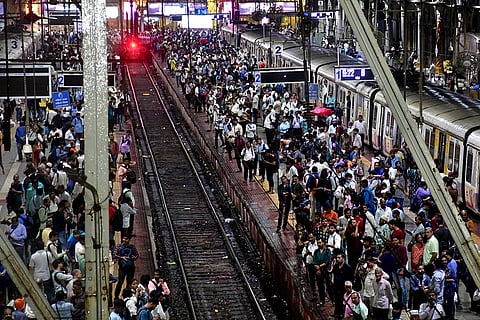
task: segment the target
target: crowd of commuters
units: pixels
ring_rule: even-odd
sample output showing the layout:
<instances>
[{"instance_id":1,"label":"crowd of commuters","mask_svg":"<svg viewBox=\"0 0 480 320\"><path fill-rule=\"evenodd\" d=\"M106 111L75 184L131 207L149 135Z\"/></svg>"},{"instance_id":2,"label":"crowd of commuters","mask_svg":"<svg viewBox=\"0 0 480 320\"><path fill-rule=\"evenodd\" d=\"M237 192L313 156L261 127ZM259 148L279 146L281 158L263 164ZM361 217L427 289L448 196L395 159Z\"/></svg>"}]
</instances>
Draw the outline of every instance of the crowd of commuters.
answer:
<instances>
[{"instance_id":1,"label":"crowd of commuters","mask_svg":"<svg viewBox=\"0 0 480 320\"><path fill-rule=\"evenodd\" d=\"M16 125L14 140L17 145L17 160L26 164L23 174L14 174L6 199L8 212L1 223L5 225L6 235L20 258L27 266L35 282L40 286L55 312L63 319L85 319L85 295L84 288L85 262L85 206L85 189L66 172L84 172L84 119L83 91L72 91L70 107L54 109L51 103L39 105L29 104L25 107L4 103L4 110L9 108L12 115L16 112ZM127 97L121 89L109 91L108 110L110 176L111 198L109 208L110 250L110 286L109 303L112 308L111 319L168 319L168 298L170 290L157 269L154 275L142 275L139 280L135 279L135 262L140 254L130 240L133 235L134 216L137 212L134 196L131 188L136 179L132 174L135 163L131 160L130 147L133 142L131 131L125 130L128 114ZM35 319L35 313L18 293L8 274L0 267L0 291L6 299L12 299L4 309L4 314L10 314L12 310L16 319ZM52 56L47 52L55 51L65 34L53 33L46 39L46 48L37 54ZM121 192L119 198L113 199L113 181L119 182ZM114 220L117 213L121 214L121 228L114 231ZM115 231L120 231L120 243L115 243ZM76 43L76 36L70 34L71 42ZM31 146L31 152L25 148L27 144Z\"/></svg>"},{"instance_id":2,"label":"crowd of commuters","mask_svg":"<svg viewBox=\"0 0 480 320\"><path fill-rule=\"evenodd\" d=\"M407 145L393 146L385 158L380 151L373 157L370 168L364 168L362 161L367 124L360 114L357 119L345 119L344 109L349 106L339 104L325 86L321 90L321 103L332 111L331 115L313 123L307 121L306 109L297 95L288 85L259 86L254 83L253 70L266 64L264 60L232 47L214 31L193 32L178 29L155 32L153 44L185 96L189 110L199 117L206 114L214 140L214 147L236 166L237 171L243 173L244 183L267 180L269 193L277 193L279 201L278 233L287 230L289 213L295 216L294 236L299 274L305 277L312 300L320 307L332 302L336 318L374 319L399 318L403 308L419 310L420 319L454 318L459 280L463 281L472 297L475 289L469 273L451 238L448 228L417 168ZM84 223L85 215L84 188L70 178L64 168L83 170L83 125L81 96L67 110L50 110L31 119L29 129L24 126L26 116L20 117L15 137L19 161L23 160L24 146L27 140L34 150L27 160L24 181L16 174L7 197L8 214L4 221L10 241L57 312L64 318L82 319L85 297L81 280L85 271ZM110 299L113 309L109 319L124 319L129 316L139 319L168 319L169 289L158 269L152 278L146 274L135 280L135 261L140 253L130 241L134 234L133 223L137 211L131 185L135 182L130 151L133 140L130 131L123 131L128 112L128 98L120 92L110 94L108 105L109 148L111 179L119 178L121 187L119 198L110 200L111 284L116 283ZM406 230L404 202L416 213L414 230ZM453 178L447 175L445 183L455 203L458 196ZM472 223L463 209L460 214L471 232ZM21 297L12 301L16 312L22 307ZM114 221L118 211L121 215L121 225L116 230ZM121 231L121 243L115 244L115 231ZM112 133L117 130L121 133L119 142ZM118 266L118 276L112 268L116 262ZM412 241L406 241L406 234L411 234ZM10 281L8 290L15 292Z\"/></svg>"},{"instance_id":3,"label":"crowd of commuters","mask_svg":"<svg viewBox=\"0 0 480 320\"><path fill-rule=\"evenodd\" d=\"M419 310L420 319L454 318L459 282L463 281L471 297L476 289L464 262L454 244L448 228L429 191L406 144L394 145L385 157L383 152L375 152L368 169L362 161L367 123L360 114L357 119L345 119L344 111L348 106L339 104L325 86L321 89L320 102L331 111L331 115L320 119L317 123L307 122L306 110L297 94L286 85L258 86L254 81L254 69L265 66L264 59L255 57L241 49L235 49L213 31L189 32L179 29L156 33L154 46L185 96L191 115L200 118L206 114L214 140L213 147L226 154L227 161L235 162L238 173L243 171L244 183L268 180L268 193L278 192L279 210L277 233L288 228L288 214L295 215L295 240L299 274L305 275L312 299L320 307L329 301L335 305L334 317L341 318L399 319L402 309ZM445 184L454 202L460 206L453 173L444 178ZM416 214L414 230L407 230L405 226L405 204ZM471 233L473 224L463 209L460 213Z\"/></svg>"}]
</instances>

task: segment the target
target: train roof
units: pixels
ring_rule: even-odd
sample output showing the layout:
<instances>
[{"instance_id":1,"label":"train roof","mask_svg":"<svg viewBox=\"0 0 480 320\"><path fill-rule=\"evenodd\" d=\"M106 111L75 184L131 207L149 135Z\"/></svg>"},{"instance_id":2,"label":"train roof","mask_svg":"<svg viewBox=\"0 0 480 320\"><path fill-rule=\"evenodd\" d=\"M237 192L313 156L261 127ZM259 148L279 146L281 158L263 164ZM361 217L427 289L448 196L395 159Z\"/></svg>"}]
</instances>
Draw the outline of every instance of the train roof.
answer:
<instances>
[{"instance_id":1,"label":"train roof","mask_svg":"<svg viewBox=\"0 0 480 320\"><path fill-rule=\"evenodd\" d=\"M424 86L422 99L423 117L425 122L446 131L462 140L467 131L480 125L480 101L436 86ZM319 83L325 78L331 81L335 81L335 66L368 66L367 62L342 54L338 55L336 50L324 48L317 45L312 45L310 53L311 70L315 77L315 82ZM283 46L282 57L300 66L303 65L304 52L300 41L275 32L270 33L267 29L263 37L263 29L247 31L242 33L242 38L253 43L257 43L265 48L281 43ZM379 87L377 81L366 81L355 80L342 82L342 86L355 92L360 92L367 97L377 92ZM407 88L404 92L412 115L418 117L420 100L417 90L412 90ZM480 145L480 131L474 131L469 138L469 144ZM384 105L388 105L381 91L375 95L375 100Z\"/></svg>"}]
</instances>

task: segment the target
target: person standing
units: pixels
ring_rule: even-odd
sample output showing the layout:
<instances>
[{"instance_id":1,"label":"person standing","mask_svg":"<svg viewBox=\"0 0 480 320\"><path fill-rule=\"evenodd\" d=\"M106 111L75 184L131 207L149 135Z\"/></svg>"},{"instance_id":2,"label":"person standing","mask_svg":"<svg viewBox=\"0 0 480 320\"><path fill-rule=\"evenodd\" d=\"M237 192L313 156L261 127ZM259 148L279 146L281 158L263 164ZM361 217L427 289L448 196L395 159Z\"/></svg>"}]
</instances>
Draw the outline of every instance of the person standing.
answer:
<instances>
[{"instance_id":1,"label":"person standing","mask_svg":"<svg viewBox=\"0 0 480 320\"><path fill-rule=\"evenodd\" d=\"M431 280L429 276L425 274L424 266L420 264L416 268L414 273L410 276L410 292L408 305L409 309L418 310L420 305L425 302L427 302L427 297L425 291L429 288L431 284Z\"/></svg>"},{"instance_id":2,"label":"person standing","mask_svg":"<svg viewBox=\"0 0 480 320\"><path fill-rule=\"evenodd\" d=\"M393 279L395 283L397 290L397 296L400 301L406 306L408 301L407 300L407 286L405 277L406 271L407 273L406 267L408 259L407 250L405 246L400 243L400 239L396 236L392 236L392 248L392 252L396 258L395 272L393 274Z\"/></svg>"},{"instance_id":3,"label":"person standing","mask_svg":"<svg viewBox=\"0 0 480 320\"><path fill-rule=\"evenodd\" d=\"M281 177L281 183L278 187L279 209L279 213L276 233L280 232L281 227L285 232L288 222L288 217L290 210L291 206L292 196L291 187L286 176L285 175Z\"/></svg>"},{"instance_id":4,"label":"person standing","mask_svg":"<svg viewBox=\"0 0 480 320\"><path fill-rule=\"evenodd\" d=\"M438 241L434 235L433 233L433 229L430 227L426 227L425 230L425 235L427 239L424 250L422 264L425 266L434 262L439 256L439 245Z\"/></svg>"},{"instance_id":5,"label":"person standing","mask_svg":"<svg viewBox=\"0 0 480 320\"><path fill-rule=\"evenodd\" d=\"M252 147L252 142L248 141L247 141L243 150L242 150L240 156L241 154L244 170L244 182L248 181L253 182L253 174L255 155L255 151L253 145Z\"/></svg>"},{"instance_id":6,"label":"person standing","mask_svg":"<svg viewBox=\"0 0 480 320\"><path fill-rule=\"evenodd\" d=\"M135 246L130 243L130 237L125 234L122 238L122 243L115 247L113 251L113 259L117 261L119 266L118 271L118 281L116 285L115 292L115 299L118 299L123 284L126 278L128 284L133 280L135 272L135 262L139 256L138 252Z\"/></svg>"},{"instance_id":7,"label":"person standing","mask_svg":"<svg viewBox=\"0 0 480 320\"><path fill-rule=\"evenodd\" d=\"M328 273L328 268L332 255L330 250L325 247L325 241L320 238L317 242L318 249L314 252L313 257L313 263L315 271L315 276L319 292L319 296L320 300L319 304L324 306L326 299L326 288L331 299L333 294L332 294L329 274Z\"/></svg>"},{"instance_id":8,"label":"person standing","mask_svg":"<svg viewBox=\"0 0 480 320\"><path fill-rule=\"evenodd\" d=\"M75 310L73 304L69 302L65 302L65 299L66 295L63 291L59 291L55 293L56 303L51 305L51 306L54 311L58 315L59 319L68 320L72 320L72 314Z\"/></svg>"},{"instance_id":9,"label":"person standing","mask_svg":"<svg viewBox=\"0 0 480 320\"><path fill-rule=\"evenodd\" d=\"M133 231L133 223L134 219L132 219L132 216L136 215L137 211L138 210L134 208L133 202L131 198L125 198L124 202L120 205L120 210L122 214L122 236L130 236Z\"/></svg>"},{"instance_id":10,"label":"person standing","mask_svg":"<svg viewBox=\"0 0 480 320\"><path fill-rule=\"evenodd\" d=\"M125 301L117 298L114 302L113 309L109 316L109 320L123 320L125 319L123 315L125 311Z\"/></svg>"},{"instance_id":11,"label":"person standing","mask_svg":"<svg viewBox=\"0 0 480 320\"><path fill-rule=\"evenodd\" d=\"M18 161L22 161L23 159L23 146L25 145L26 141L26 130L24 122L20 122L20 126L16 128L15 138L17 146L17 149Z\"/></svg>"},{"instance_id":12,"label":"person standing","mask_svg":"<svg viewBox=\"0 0 480 320\"><path fill-rule=\"evenodd\" d=\"M116 170L117 166L117 161L119 153L120 152L119 145L115 140L115 138L113 134L110 134L109 137L109 142L108 147L109 155L110 153L112 163L111 164L111 168L114 170Z\"/></svg>"},{"instance_id":13,"label":"person standing","mask_svg":"<svg viewBox=\"0 0 480 320\"><path fill-rule=\"evenodd\" d=\"M158 305L158 301L156 299L150 298L146 304L140 309L137 320L151 320L153 319L153 315L152 312L156 307Z\"/></svg>"},{"instance_id":14,"label":"person standing","mask_svg":"<svg viewBox=\"0 0 480 320\"><path fill-rule=\"evenodd\" d=\"M235 137L233 145L234 152L237 165L238 169L237 172L241 172L242 171L241 158L242 158L241 154L244 148L245 148L246 142L244 138L241 134L240 130L236 130L235 133Z\"/></svg>"},{"instance_id":15,"label":"person standing","mask_svg":"<svg viewBox=\"0 0 480 320\"><path fill-rule=\"evenodd\" d=\"M25 241L27 238L27 231L25 226L19 223L18 217L14 217L11 219L11 223L8 230L5 234L6 234L10 242L13 246L15 250L24 263L26 262L25 257Z\"/></svg>"},{"instance_id":16,"label":"person standing","mask_svg":"<svg viewBox=\"0 0 480 320\"><path fill-rule=\"evenodd\" d=\"M265 168L266 174L266 178L268 182L269 189L269 193L272 194L274 193L274 175L278 170L278 164L276 155L275 155L270 148L265 151L263 163Z\"/></svg>"},{"instance_id":17,"label":"person standing","mask_svg":"<svg viewBox=\"0 0 480 320\"><path fill-rule=\"evenodd\" d=\"M335 257L335 264L332 269L333 279L333 291L335 306L334 317L339 319L343 318L344 314L343 297L345 290L344 286L346 281L350 281L353 282L354 278L354 269L350 265L346 263L345 258L345 254L341 253L337 253Z\"/></svg>"},{"instance_id":18,"label":"person standing","mask_svg":"<svg viewBox=\"0 0 480 320\"><path fill-rule=\"evenodd\" d=\"M363 147L363 143L365 140L365 136L367 132L367 125L363 118L363 115L359 115L357 120L354 121L353 127L354 129L358 129L358 133L361 137L362 143L362 149Z\"/></svg>"},{"instance_id":19,"label":"person standing","mask_svg":"<svg viewBox=\"0 0 480 320\"><path fill-rule=\"evenodd\" d=\"M70 303L72 303L74 310L72 313L72 320L84 320L85 318L85 292L82 285L82 281L80 280L75 280L73 283L73 290L72 294L70 298Z\"/></svg>"},{"instance_id":20,"label":"person standing","mask_svg":"<svg viewBox=\"0 0 480 320\"><path fill-rule=\"evenodd\" d=\"M24 190L23 185L20 180L18 174L13 175L13 181L8 192L7 199L7 205L11 207L14 211L17 211L22 205Z\"/></svg>"},{"instance_id":21,"label":"person standing","mask_svg":"<svg viewBox=\"0 0 480 320\"><path fill-rule=\"evenodd\" d=\"M388 319L389 307L393 300L393 291L391 287L390 282L383 277L383 271L380 267L375 270L375 277L374 290L375 294L373 302L373 319L377 320L381 320Z\"/></svg>"},{"instance_id":22,"label":"person standing","mask_svg":"<svg viewBox=\"0 0 480 320\"><path fill-rule=\"evenodd\" d=\"M127 130L126 134L122 136L120 143L120 154L121 152L123 158L122 161L125 161L125 159L131 159L131 144L133 143L133 139L130 130Z\"/></svg>"},{"instance_id":23,"label":"person standing","mask_svg":"<svg viewBox=\"0 0 480 320\"><path fill-rule=\"evenodd\" d=\"M44 244L42 240L38 239L33 243L36 250L32 255L29 262L29 272L31 273L35 281L41 281L42 283L43 290L49 302L53 296L53 285L51 279L51 272L52 268L51 265L54 260L52 254L48 251L44 249Z\"/></svg>"},{"instance_id":24,"label":"person standing","mask_svg":"<svg viewBox=\"0 0 480 320\"><path fill-rule=\"evenodd\" d=\"M317 242L314 235L311 232L308 236L308 242L304 246L302 253L303 260L307 271L307 279L311 289L313 298L316 299L316 288L315 290L316 284L315 285L316 277L316 271L314 263L313 265L314 260L313 255L318 248Z\"/></svg>"},{"instance_id":25,"label":"person standing","mask_svg":"<svg viewBox=\"0 0 480 320\"><path fill-rule=\"evenodd\" d=\"M77 112L75 117L73 118L72 123L72 124L74 128L75 139L79 141L80 145L80 149L84 150L84 122L81 116L80 112Z\"/></svg>"},{"instance_id":26,"label":"person standing","mask_svg":"<svg viewBox=\"0 0 480 320\"><path fill-rule=\"evenodd\" d=\"M361 301L360 294L357 292L353 292L351 295L351 300L353 304L353 313L351 318L353 319L357 319L366 320L368 316L368 309L366 305Z\"/></svg>"},{"instance_id":27,"label":"person standing","mask_svg":"<svg viewBox=\"0 0 480 320\"><path fill-rule=\"evenodd\" d=\"M118 129L119 131L123 131L123 126L125 119L126 108L127 104L124 99L125 98L121 98L119 103L117 107L117 113Z\"/></svg>"},{"instance_id":28,"label":"person standing","mask_svg":"<svg viewBox=\"0 0 480 320\"><path fill-rule=\"evenodd\" d=\"M445 312L441 303L437 302L437 295L435 291L431 291L427 293L427 302L420 305L419 312L419 316L420 320L434 320L443 319L445 316Z\"/></svg>"}]
</instances>

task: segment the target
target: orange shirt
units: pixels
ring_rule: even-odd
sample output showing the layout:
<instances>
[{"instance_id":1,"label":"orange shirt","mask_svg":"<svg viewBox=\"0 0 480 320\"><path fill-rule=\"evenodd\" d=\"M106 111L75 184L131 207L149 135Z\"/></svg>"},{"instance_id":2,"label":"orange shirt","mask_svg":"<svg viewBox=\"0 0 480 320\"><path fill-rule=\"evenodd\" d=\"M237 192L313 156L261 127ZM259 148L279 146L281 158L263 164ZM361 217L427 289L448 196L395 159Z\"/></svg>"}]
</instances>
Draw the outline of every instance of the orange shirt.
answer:
<instances>
[{"instance_id":1,"label":"orange shirt","mask_svg":"<svg viewBox=\"0 0 480 320\"><path fill-rule=\"evenodd\" d=\"M337 223L338 219L338 215L334 210L330 210L330 212L328 212L325 210L324 209L322 216L322 218L324 218L328 220L328 224L335 223Z\"/></svg>"}]
</instances>

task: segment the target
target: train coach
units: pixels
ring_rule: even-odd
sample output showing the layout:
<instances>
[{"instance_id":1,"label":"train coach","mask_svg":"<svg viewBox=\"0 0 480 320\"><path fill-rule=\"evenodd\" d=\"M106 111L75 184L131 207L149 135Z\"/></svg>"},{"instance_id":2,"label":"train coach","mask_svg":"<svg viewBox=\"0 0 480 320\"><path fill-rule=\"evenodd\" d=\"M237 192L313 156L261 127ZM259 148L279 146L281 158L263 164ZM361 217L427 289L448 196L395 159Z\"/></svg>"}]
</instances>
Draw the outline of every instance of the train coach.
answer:
<instances>
[{"instance_id":1,"label":"train coach","mask_svg":"<svg viewBox=\"0 0 480 320\"><path fill-rule=\"evenodd\" d=\"M345 123L353 121L361 114L367 123L368 130L365 143L374 149L380 150L387 154L396 145L401 145L402 135L389 107L376 81L366 80L338 81L335 70L340 66L368 66L365 62L342 54L334 49L327 49L313 44L305 57L302 43L297 39L290 38L275 32L265 32L261 30L242 30L238 43L241 49L256 57L258 61L266 61L268 67L281 68L292 67L303 68L304 60L310 63L310 82L317 83L319 88L319 95L321 99L326 95L332 96L345 110ZM437 167L442 174L455 173L460 197L467 207L480 216L480 100L467 97L439 87L425 85L421 103L418 90L404 88L405 98L414 119L422 119L419 129L432 156L436 161ZM233 39L231 29L224 27L222 32L225 39ZM299 96L303 96L303 85L297 83L290 88L299 92ZM275 51L281 48L280 54Z\"/></svg>"}]
</instances>

